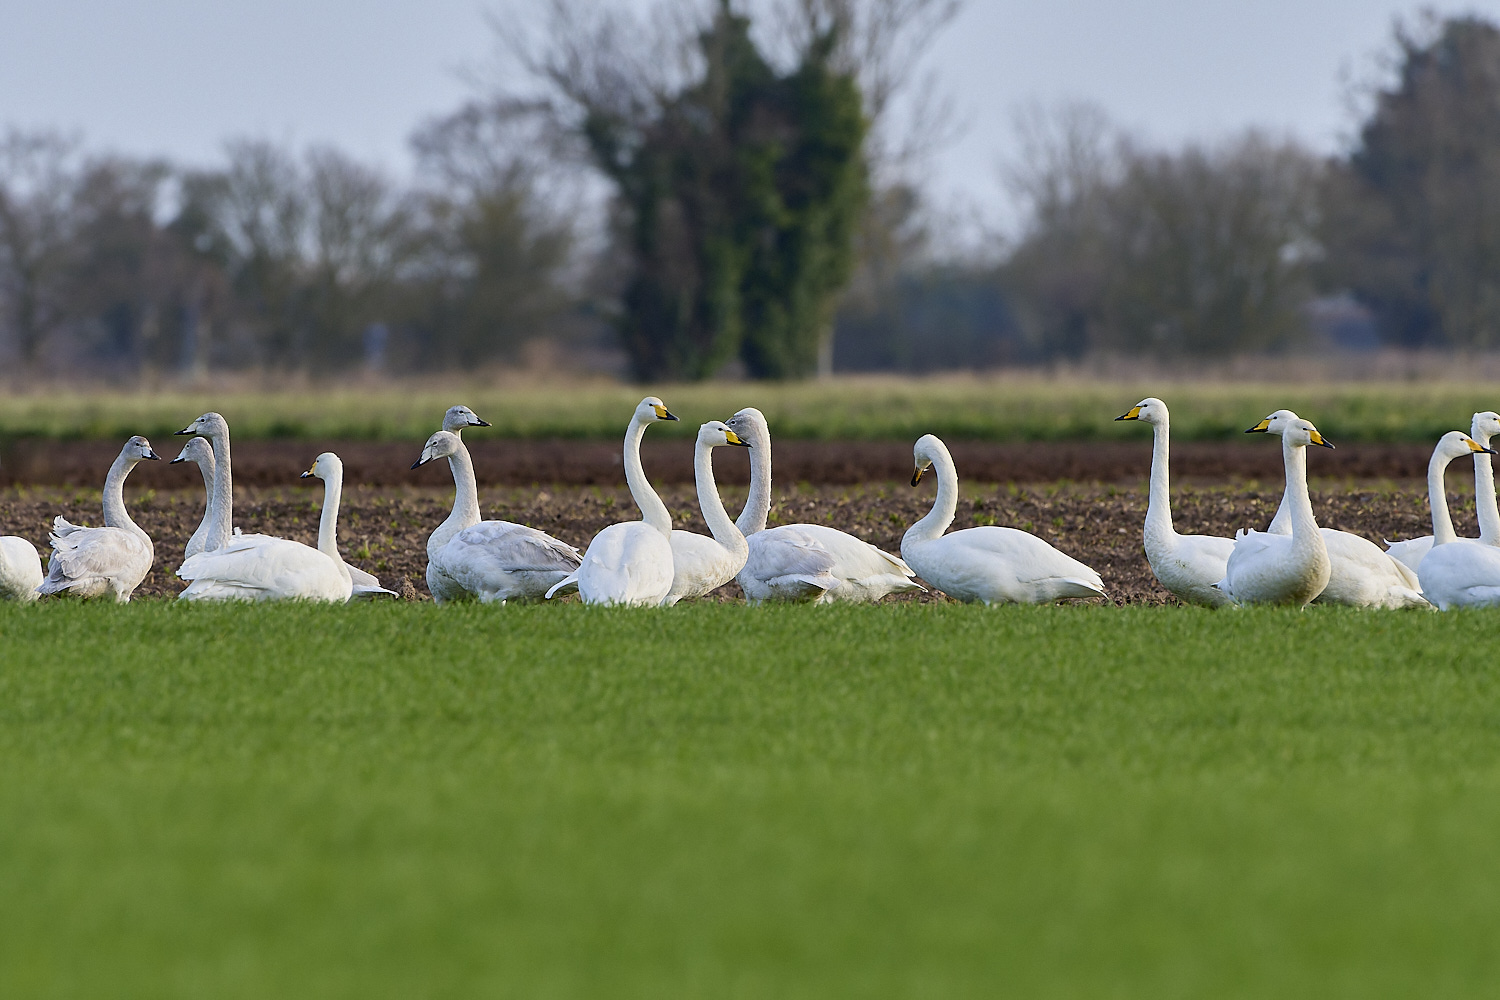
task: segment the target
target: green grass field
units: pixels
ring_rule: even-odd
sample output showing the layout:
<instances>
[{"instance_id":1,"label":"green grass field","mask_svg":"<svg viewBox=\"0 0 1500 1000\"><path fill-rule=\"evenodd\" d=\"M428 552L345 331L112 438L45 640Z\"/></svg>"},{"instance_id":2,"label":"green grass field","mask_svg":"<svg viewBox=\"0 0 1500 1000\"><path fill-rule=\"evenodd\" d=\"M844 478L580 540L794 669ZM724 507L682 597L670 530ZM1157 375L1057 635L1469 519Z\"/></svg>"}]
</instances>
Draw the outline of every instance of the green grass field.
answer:
<instances>
[{"instance_id":1,"label":"green grass field","mask_svg":"<svg viewBox=\"0 0 1500 1000\"><path fill-rule=\"evenodd\" d=\"M0 607L0 995L11 997L1383 997L1492 995L1500 966L1500 669L1490 651L1495 615L1063 608L693 606L642 613L568 607L185 607L145 601L131 606Z\"/></svg>"},{"instance_id":2,"label":"green grass field","mask_svg":"<svg viewBox=\"0 0 1500 1000\"><path fill-rule=\"evenodd\" d=\"M1145 395L1160 395L1172 407L1174 436L1183 439L1231 439L1275 408L1288 407L1313 420L1332 440L1431 442L1450 429L1467 429L1471 412L1500 408L1500 390L1484 381L1298 384L1110 381L1019 376L974 377L950 376L926 379L854 378L788 384L710 383L640 387L607 382L422 385L377 388L300 386L280 392L209 391L144 391L131 393L53 390L0 396L0 437L123 438L135 433L164 438L209 408L225 413L238 438L423 440L437 425L446 407L462 400L494 424L500 437L619 439L634 404L647 392L659 394L684 422L655 429L652 434L691 436L705 419L724 419L740 407L754 404L766 412L776 437L839 440L912 440L928 431L948 437L1007 441L1142 438L1141 428L1112 420Z\"/></svg>"}]
</instances>

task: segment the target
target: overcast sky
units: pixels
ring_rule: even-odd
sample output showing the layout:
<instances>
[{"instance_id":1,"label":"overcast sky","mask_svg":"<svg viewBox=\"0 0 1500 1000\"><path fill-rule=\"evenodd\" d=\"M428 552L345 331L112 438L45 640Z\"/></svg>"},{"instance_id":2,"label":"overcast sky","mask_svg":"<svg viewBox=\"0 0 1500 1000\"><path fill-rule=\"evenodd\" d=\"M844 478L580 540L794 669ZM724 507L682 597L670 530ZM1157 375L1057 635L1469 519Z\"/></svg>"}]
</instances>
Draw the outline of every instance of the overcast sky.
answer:
<instances>
[{"instance_id":1,"label":"overcast sky","mask_svg":"<svg viewBox=\"0 0 1500 1000\"><path fill-rule=\"evenodd\" d=\"M398 171L407 167L406 138L418 121L456 106L468 93L463 70L481 65L493 49L481 0L0 0L0 124L61 127L79 132L93 145L196 162L212 161L226 136L250 134L298 143L330 142ZM937 199L1003 218L1006 204L995 166L1008 147L1013 109L1027 101L1092 100L1122 123L1162 143L1219 136L1253 125L1287 133L1329 151L1350 131L1346 80L1370 78L1397 15L1412 15L1417 5L1379 0L1134 0L973 0L934 48L931 63L966 128L960 140L935 155L930 180ZM1437 5L1441 11L1478 11L1500 20L1500 0Z\"/></svg>"}]
</instances>

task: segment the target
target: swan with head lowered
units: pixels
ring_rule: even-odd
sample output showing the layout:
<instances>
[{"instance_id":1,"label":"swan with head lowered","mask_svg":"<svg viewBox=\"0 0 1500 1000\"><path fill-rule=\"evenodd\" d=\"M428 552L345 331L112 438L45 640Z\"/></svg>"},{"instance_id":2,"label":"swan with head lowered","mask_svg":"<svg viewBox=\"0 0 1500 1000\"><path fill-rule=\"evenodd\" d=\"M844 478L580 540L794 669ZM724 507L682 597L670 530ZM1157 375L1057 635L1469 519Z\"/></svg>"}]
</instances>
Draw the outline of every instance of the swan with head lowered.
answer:
<instances>
[{"instance_id":1,"label":"swan with head lowered","mask_svg":"<svg viewBox=\"0 0 1500 1000\"><path fill-rule=\"evenodd\" d=\"M1444 611L1460 607L1500 607L1500 547L1475 540L1457 538L1449 511L1444 484L1444 472L1452 460L1471 454L1478 455L1486 446L1461 432L1451 431L1440 440L1429 463L1428 488L1433 526L1433 545L1421 562L1418 573L1424 592L1432 603Z\"/></svg>"},{"instance_id":2,"label":"swan with head lowered","mask_svg":"<svg viewBox=\"0 0 1500 1000\"><path fill-rule=\"evenodd\" d=\"M1492 461L1492 453L1488 450L1481 450L1473 454L1475 485L1475 505L1479 531L1479 543L1500 547L1500 511L1497 507L1496 491ZM1422 560L1434 545L1434 536L1428 535L1388 544L1387 553L1414 571L1418 571ZM1482 411L1472 414L1470 436L1482 449L1489 449L1493 436L1500 435L1500 415L1492 411Z\"/></svg>"},{"instance_id":3,"label":"swan with head lowered","mask_svg":"<svg viewBox=\"0 0 1500 1000\"><path fill-rule=\"evenodd\" d=\"M585 604L655 606L665 603L672 589L674 573L670 514L645 475L640 456L640 443L647 427L653 422L678 420L658 397L645 397L635 410L624 437L623 462L631 495L642 514L643 520L608 525L592 539L577 569L546 592L547 599L576 586Z\"/></svg>"},{"instance_id":4,"label":"swan with head lowered","mask_svg":"<svg viewBox=\"0 0 1500 1000\"><path fill-rule=\"evenodd\" d=\"M1185 602L1214 607L1230 604L1228 596L1214 585L1223 578L1234 539L1220 536L1178 534L1173 527L1169 487L1169 413L1165 402L1148 396L1115 420L1120 421L1140 420L1153 426L1153 452L1147 513L1143 533L1144 549L1153 574L1166 589Z\"/></svg>"},{"instance_id":5,"label":"swan with head lowered","mask_svg":"<svg viewBox=\"0 0 1500 1000\"><path fill-rule=\"evenodd\" d=\"M123 500L123 484L133 468L141 461L159 459L146 437L133 436L126 443L108 472L103 492L103 527L92 528L72 525L61 516L55 518L51 536L52 552L46 577L35 590L40 595L68 594L85 598L112 596L118 603L125 603L150 570L154 559L154 548L151 538L130 517Z\"/></svg>"},{"instance_id":6,"label":"swan with head lowered","mask_svg":"<svg viewBox=\"0 0 1500 1000\"><path fill-rule=\"evenodd\" d=\"M1312 445L1332 448L1311 422L1297 418L1282 424L1281 434L1286 481L1284 500L1288 505L1292 533L1286 535L1255 531L1239 531L1226 566L1226 577L1217 584L1237 605L1262 604L1304 606L1321 594L1330 579L1330 562L1324 537L1315 521L1307 486L1305 448ZM1270 417L1249 430L1265 431Z\"/></svg>"},{"instance_id":7,"label":"swan with head lowered","mask_svg":"<svg viewBox=\"0 0 1500 1000\"><path fill-rule=\"evenodd\" d=\"M0 600L31 601L39 598L36 590L44 578L40 556L35 546L28 540L19 536L0 536Z\"/></svg>"},{"instance_id":8,"label":"swan with head lowered","mask_svg":"<svg viewBox=\"0 0 1500 1000\"><path fill-rule=\"evenodd\" d=\"M535 528L502 520L481 520L476 477L470 454L456 432L438 431L429 438L412 469L441 458L447 458L455 483L454 507L448 518L433 531L427 543L428 565L426 575L429 591L438 603L476 599L482 602L503 604L509 600L538 599L578 567L580 558L576 549Z\"/></svg>"},{"instance_id":9,"label":"swan with head lowered","mask_svg":"<svg viewBox=\"0 0 1500 1000\"><path fill-rule=\"evenodd\" d=\"M955 464L943 441L930 433L918 439L914 447L915 471L911 481L915 487L929 468L935 468L938 481L937 496L932 511L907 529L901 544L902 557L920 578L956 600L973 603L1047 603L1063 599L1105 597L1102 580L1097 572L1030 533L1010 527L980 526L944 534L955 517L959 489Z\"/></svg>"},{"instance_id":10,"label":"swan with head lowered","mask_svg":"<svg viewBox=\"0 0 1500 1000\"><path fill-rule=\"evenodd\" d=\"M748 558L737 579L748 601L755 603L769 600L826 603L834 601L874 602L889 594L924 589L912 579L915 574L904 561L852 535L823 524L791 524L766 528L771 496L771 446L767 422L760 410L750 407L738 411L726 424L750 447L751 479L747 502L736 524L748 543Z\"/></svg>"},{"instance_id":11,"label":"swan with head lowered","mask_svg":"<svg viewBox=\"0 0 1500 1000\"><path fill-rule=\"evenodd\" d=\"M322 453L302 478L315 477L324 480L325 494L320 520L317 549L296 541L258 534L232 537L227 545L199 553L185 560L176 574L190 583L178 597L182 600L235 600L258 601L295 599L342 603L351 599L352 577L338 553L336 538L338 510L342 483L342 463L334 453Z\"/></svg>"},{"instance_id":12,"label":"swan with head lowered","mask_svg":"<svg viewBox=\"0 0 1500 1000\"><path fill-rule=\"evenodd\" d=\"M1395 609L1432 607L1422 596L1417 574L1382 550L1373 542L1359 535L1322 526L1320 530L1327 550L1330 566L1330 577L1326 586L1315 599L1316 603ZM1280 434L1300 418L1292 411L1283 409L1276 411L1246 432ZM1267 529L1270 534L1287 535L1291 533L1290 492L1284 494L1277 513ZM1302 464L1305 479L1306 450L1295 452L1296 460Z\"/></svg>"}]
</instances>

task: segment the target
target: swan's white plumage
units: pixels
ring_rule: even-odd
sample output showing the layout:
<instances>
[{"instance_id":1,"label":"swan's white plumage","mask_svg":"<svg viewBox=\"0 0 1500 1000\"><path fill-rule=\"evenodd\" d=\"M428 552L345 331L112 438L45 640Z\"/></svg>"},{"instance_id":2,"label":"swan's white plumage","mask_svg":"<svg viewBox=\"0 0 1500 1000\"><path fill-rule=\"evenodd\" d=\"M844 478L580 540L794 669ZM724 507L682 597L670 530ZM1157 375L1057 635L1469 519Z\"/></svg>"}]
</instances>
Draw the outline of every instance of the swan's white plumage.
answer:
<instances>
[{"instance_id":1,"label":"swan's white plumage","mask_svg":"<svg viewBox=\"0 0 1500 1000\"><path fill-rule=\"evenodd\" d=\"M1094 570L1033 535L1012 527L982 526L944 534L954 518L958 495L958 478L952 458L942 441L929 433L918 440L914 448L916 471L912 481L915 486L929 466L937 470L938 494L932 511L909 528L902 540L903 560L923 579L952 598L966 602L999 603L1048 603L1062 599L1104 597L1103 581Z\"/></svg>"},{"instance_id":2,"label":"swan's white plumage","mask_svg":"<svg viewBox=\"0 0 1500 1000\"><path fill-rule=\"evenodd\" d=\"M104 526L95 528L73 525L61 516L55 517L51 538L52 550L46 577L35 590L41 596L63 594L85 598L112 596L119 603L128 602L134 590L149 572L154 560L154 547L149 535L132 521L124 504L123 485L130 472L140 461L158 459L146 438L135 435L129 439L109 470L103 493Z\"/></svg>"},{"instance_id":3,"label":"swan's white plumage","mask_svg":"<svg viewBox=\"0 0 1500 1000\"><path fill-rule=\"evenodd\" d=\"M488 603L542 598L550 589L578 568L580 558L576 549L536 529L508 521L480 519L478 492L471 456L456 431L442 430L430 436L414 468L439 458L447 458L455 481L454 507L448 518L429 536L426 578L430 592L438 603L476 599ZM466 408L449 410L449 424L455 412Z\"/></svg>"},{"instance_id":4,"label":"swan's white plumage","mask_svg":"<svg viewBox=\"0 0 1500 1000\"><path fill-rule=\"evenodd\" d=\"M1183 601L1213 607L1229 604L1231 599L1215 585L1224 578L1229 556L1234 547L1234 539L1218 536L1177 533L1173 527L1170 504L1169 465L1170 415L1165 403L1154 397L1147 397L1116 420L1139 420L1153 425L1153 453L1147 514L1143 530L1143 543L1148 562L1157 580L1170 592Z\"/></svg>"},{"instance_id":5,"label":"swan's white plumage","mask_svg":"<svg viewBox=\"0 0 1500 1000\"><path fill-rule=\"evenodd\" d=\"M29 540L16 536L0 536L0 599L22 601L37 600L37 588L42 584L44 577L40 556L36 548Z\"/></svg>"},{"instance_id":6,"label":"swan's white plumage","mask_svg":"<svg viewBox=\"0 0 1500 1000\"><path fill-rule=\"evenodd\" d=\"M325 494L320 519L317 548L296 541L261 535L233 535L228 544L190 557L178 569L178 576L190 582L179 598L185 600L299 600L348 602L353 592L352 577L338 550L336 534L343 475L342 463L334 453L322 453L303 478L315 476L325 482Z\"/></svg>"},{"instance_id":7,"label":"swan's white plumage","mask_svg":"<svg viewBox=\"0 0 1500 1000\"><path fill-rule=\"evenodd\" d=\"M1432 515L1434 544L1420 565L1418 572L1424 592L1430 601L1444 611L1460 607L1500 607L1500 548L1477 540L1457 539L1447 505L1443 476L1448 465L1454 458L1480 451L1483 446L1460 431L1446 433L1439 442L1429 463L1428 480L1429 499Z\"/></svg>"},{"instance_id":8,"label":"swan's white plumage","mask_svg":"<svg viewBox=\"0 0 1500 1000\"><path fill-rule=\"evenodd\" d=\"M767 528L771 490L771 444L767 420L756 407L741 409L726 423L750 446L751 482L746 504L736 524L749 544L746 562L736 578L748 601L874 602L889 594L924 589L912 579L915 574L904 561L848 533L825 525L795 524Z\"/></svg>"},{"instance_id":9,"label":"swan's white plumage","mask_svg":"<svg viewBox=\"0 0 1500 1000\"><path fill-rule=\"evenodd\" d=\"M670 514L646 477L640 457L640 442L647 427L653 422L679 419L670 413L661 400L654 396L643 399L636 407L626 432L623 445L623 464L631 495L643 515L643 520L609 525L592 539L577 570L552 586L546 593L547 599L575 587L586 604L637 606L657 606L666 602L672 590L674 571Z\"/></svg>"},{"instance_id":10,"label":"swan's white plumage","mask_svg":"<svg viewBox=\"0 0 1500 1000\"><path fill-rule=\"evenodd\" d=\"M728 515L717 490L712 467L712 448L725 445L748 446L723 422L711 421L701 425L695 446L695 482L701 512L712 536L681 530L671 530L668 537L673 556L674 578L666 603L672 605L683 599L703 596L734 579L744 566L748 555L748 545L744 536Z\"/></svg>"},{"instance_id":11,"label":"swan's white plumage","mask_svg":"<svg viewBox=\"0 0 1500 1000\"><path fill-rule=\"evenodd\" d=\"M1217 584L1236 604L1285 604L1302 607L1318 596L1329 582L1330 566L1326 545L1315 521L1307 488L1304 450L1310 444L1325 444L1321 436L1309 421L1297 419L1288 423L1281 434L1286 478L1285 496L1290 499L1292 533L1285 535L1256 531L1240 531L1236 536L1234 547L1227 562L1225 578ZM1251 430L1265 431L1270 417Z\"/></svg>"},{"instance_id":12,"label":"swan's white plumage","mask_svg":"<svg viewBox=\"0 0 1500 1000\"><path fill-rule=\"evenodd\" d=\"M1479 542L1492 546L1500 546L1500 509L1497 504L1492 455L1487 451L1473 452L1475 483L1475 504L1479 530ZM1387 544L1387 553L1415 572L1435 543L1431 534ZM1493 438L1500 435L1500 414L1493 411L1482 411L1472 414L1469 438L1482 448L1488 449Z\"/></svg>"},{"instance_id":13,"label":"swan's white plumage","mask_svg":"<svg viewBox=\"0 0 1500 1000\"><path fill-rule=\"evenodd\" d=\"M1417 574L1370 540L1356 534L1320 525L1330 564L1329 580L1314 603L1393 609L1432 607L1423 596ZM1285 494L1268 530L1271 534L1287 535L1291 534L1290 494ZM1292 410L1280 409L1265 418L1265 432L1277 435L1299 418ZM1305 461L1305 449L1298 453L1298 461Z\"/></svg>"}]
</instances>

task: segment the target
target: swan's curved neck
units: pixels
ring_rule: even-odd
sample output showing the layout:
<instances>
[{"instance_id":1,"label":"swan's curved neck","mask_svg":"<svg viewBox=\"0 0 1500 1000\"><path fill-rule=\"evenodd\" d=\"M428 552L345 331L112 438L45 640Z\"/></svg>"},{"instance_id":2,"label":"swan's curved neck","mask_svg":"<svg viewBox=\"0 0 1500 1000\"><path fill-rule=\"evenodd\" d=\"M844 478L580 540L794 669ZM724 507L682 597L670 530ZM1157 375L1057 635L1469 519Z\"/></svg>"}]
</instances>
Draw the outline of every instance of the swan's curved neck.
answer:
<instances>
[{"instance_id":1,"label":"swan's curved neck","mask_svg":"<svg viewBox=\"0 0 1500 1000\"><path fill-rule=\"evenodd\" d=\"M1290 486L1284 490L1283 496L1276 513L1266 530L1271 534L1288 535L1293 533L1292 518L1292 508L1294 500ZM1294 449L1294 457L1303 485L1303 494L1307 493L1306 484L1307 480L1306 465L1306 446Z\"/></svg>"},{"instance_id":2,"label":"swan's curved neck","mask_svg":"<svg viewBox=\"0 0 1500 1000\"><path fill-rule=\"evenodd\" d=\"M640 447L647 425L637 417L633 417L625 435L623 451L623 459L627 481L632 498L642 513L642 520L670 537L672 526L670 513L646 477L640 455Z\"/></svg>"},{"instance_id":3,"label":"swan's curved neck","mask_svg":"<svg viewBox=\"0 0 1500 1000\"><path fill-rule=\"evenodd\" d=\"M204 513L199 526L194 533L193 538L204 536L213 529L214 524L215 506L214 490L216 474L215 463L211 452L196 460L204 481L206 499Z\"/></svg>"},{"instance_id":4,"label":"swan's curved neck","mask_svg":"<svg viewBox=\"0 0 1500 1000\"><path fill-rule=\"evenodd\" d=\"M112 464L108 472L103 491L103 514L104 524L109 527L125 529L149 542L149 537L130 517L123 498L123 484L138 460L121 453Z\"/></svg>"},{"instance_id":5,"label":"swan's curved neck","mask_svg":"<svg viewBox=\"0 0 1500 1000\"><path fill-rule=\"evenodd\" d=\"M1153 428L1153 454L1149 490L1148 508L1144 530L1146 537L1154 540L1158 538L1167 539L1174 534L1170 505L1169 478L1169 423L1164 419Z\"/></svg>"},{"instance_id":6,"label":"swan's curved neck","mask_svg":"<svg viewBox=\"0 0 1500 1000\"><path fill-rule=\"evenodd\" d=\"M1443 455L1440 451L1435 451L1429 463L1428 476L1429 503L1432 517L1434 545L1454 542L1457 538L1447 502L1444 478L1445 471L1451 460Z\"/></svg>"},{"instance_id":7,"label":"swan's curved neck","mask_svg":"<svg viewBox=\"0 0 1500 1000\"><path fill-rule=\"evenodd\" d=\"M749 441L750 445L751 480L746 503L736 523L738 530L746 536L765 530L769 513L771 490L771 464L769 431L757 426L753 441Z\"/></svg>"},{"instance_id":8,"label":"swan's curved neck","mask_svg":"<svg viewBox=\"0 0 1500 1000\"><path fill-rule=\"evenodd\" d=\"M1286 479L1286 485L1282 505L1287 508L1291 534L1298 543L1321 538L1309 496L1306 466L1306 446L1296 445L1283 438L1282 442Z\"/></svg>"},{"instance_id":9,"label":"swan's curved neck","mask_svg":"<svg viewBox=\"0 0 1500 1000\"><path fill-rule=\"evenodd\" d=\"M453 509L449 516L430 536L428 544L429 555L440 548L458 532L479 522L480 512L476 478L471 457L466 447L460 440L457 450L448 457L455 484L455 495Z\"/></svg>"},{"instance_id":10,"label":"swan's curved neck","mask_svg":"<svg viewBox=\"0 0 1500 1000\"><path fill-rule=\"evenodd\" d=\"M320 519L318 539L318 550L338 563L343 563L338 547L337 538L337 525L342 489L342 471L340 470L325 480L325 494Z\"/></svg>"},{"instance_id":11,"label":"swan's curved neck","mask_svg":"<svg viewBox=\"0 0 1500 1000\"><path fill-rule=\"evenodd\" d=\"M1500 545L1500 510L1497 506L1495 482L1491 454L1476 451L1473 456L1475 479L1475 499L1480 541L1492 545ZM1483 447L1490 447L1490 437L1475 427L1470 436Z\"/></svg>"},{"instance_id":12,"label":"swan's curved neck","mask_svg":"<svg viewBox=\"0 0 1500 1000\"><path fill-rule=\"evenodd\" d=\"M951 524L955 516L958 496L958 478L951 455L944 450L933 456L933 467L939 483L933 509L908 529L903 540L921 541L940 537Z\"/></svg>"},{"instance_id":13,"label":"swan's curved neck","mask_svg":"<svg viewBox=\"0 0 1500 1000\"><path fill-rule=\"evenodd\" d=\"M229 437L227 433L215 433L208 436L212 448L214 463L213 481L207 515L211 520L211 528L205 540L205 551L211 551L227 546L232 538L232 523L233 491Z\"/></svg>"},{"instance_id":14,"label":"swan's curved neck","mask_svg":"<svg viewBox=\"0 0 1500 1000\"><path fill-rule=\"evenodd\" d=\"M740 553L748 552L748 544L744 536L727 513L717 489L712 466L712 446L700 441L695 447L695 479L700 508L706 523L716 541L730 551Z\"/></svg>"}]
</instances>

